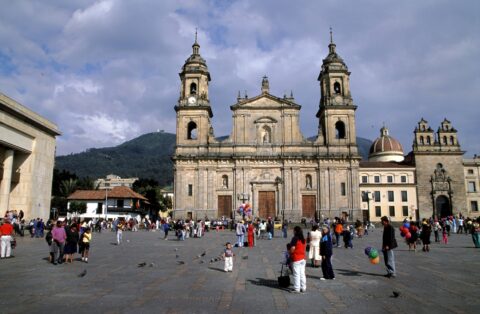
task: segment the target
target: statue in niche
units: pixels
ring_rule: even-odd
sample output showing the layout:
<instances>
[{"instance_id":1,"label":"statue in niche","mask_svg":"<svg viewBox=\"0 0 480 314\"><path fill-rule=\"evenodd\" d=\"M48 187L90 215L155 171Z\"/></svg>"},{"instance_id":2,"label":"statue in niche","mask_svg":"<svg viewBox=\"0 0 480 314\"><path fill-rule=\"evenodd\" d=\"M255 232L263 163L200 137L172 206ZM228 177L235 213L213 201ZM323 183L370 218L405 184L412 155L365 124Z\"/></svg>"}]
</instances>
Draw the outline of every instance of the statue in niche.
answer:
<instances>
[{"instance_id":1,"label":"statue in niche","mask_svg":"<svg viewBox=\"0 0 480 314\"><path fill-rule=\"evenodd\" d=\"M307 175L306 178L306 187L307 189L311 189L312 187L312 179L310 175Z\"/></svg>"}]
</instances>

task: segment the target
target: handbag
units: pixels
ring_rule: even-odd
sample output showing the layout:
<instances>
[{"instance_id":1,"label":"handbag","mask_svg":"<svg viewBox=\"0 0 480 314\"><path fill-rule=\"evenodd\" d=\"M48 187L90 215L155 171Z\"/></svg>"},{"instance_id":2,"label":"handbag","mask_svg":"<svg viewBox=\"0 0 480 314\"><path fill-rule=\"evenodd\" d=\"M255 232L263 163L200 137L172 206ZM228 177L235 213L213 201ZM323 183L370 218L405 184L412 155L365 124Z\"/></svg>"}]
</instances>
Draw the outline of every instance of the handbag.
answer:
<instances>
[{"instance_id":1,"label":"handbag","mask_svg":"<svg viewBox=\"0 0 480 314\"><path fill-rule=\"evenodd\" d=\"M278 283L280 287L284 288L288 288L290 285L290 278L288 274L284 276L283 269L284 264L282 262L282 266L280 276L278 278Z\"/></svg>"}]
</instances>

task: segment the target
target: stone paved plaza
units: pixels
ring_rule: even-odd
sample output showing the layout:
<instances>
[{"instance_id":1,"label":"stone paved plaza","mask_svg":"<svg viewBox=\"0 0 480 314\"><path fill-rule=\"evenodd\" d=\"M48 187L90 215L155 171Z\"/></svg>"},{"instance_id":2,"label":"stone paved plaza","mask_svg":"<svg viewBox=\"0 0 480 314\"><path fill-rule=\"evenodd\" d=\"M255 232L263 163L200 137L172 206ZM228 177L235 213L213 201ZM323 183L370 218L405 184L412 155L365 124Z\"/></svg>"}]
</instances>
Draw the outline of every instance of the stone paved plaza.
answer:
<instances>
[{"instance_id":1,"label":"stone paved plaza","mask_svg":"<svg viewBox=\"0 0 480 314\"><path fill-rule=\"evenodd\" d=\"M307 267L307 294L293 294L278 287L276 279L279 274L281 260L286 241L277 230L274 240L259 240L255 248L235 248L234 273L223 273L223 261L210 263L210 259L219 255L226 241L236 241L232 231L208 232L202 239L190 239L180 242L172 236L163 241L163 232L124 232L124 245L114 246L115 234L111 232L94 233L89 264L78 262L54 266L47 262L48 250L44 239L17 238L18 247L14 252L16 258L0 260L0 313L56 313L61 312L84 313L303 313L311 312L346 313L475 313L480 305L478 294L480 274L479 250L473 248L471 236L451 235L449 245L433 243L431 253L409 252L406 244L400 243L396 251L397 279L384 278L385 270L382 259L379 265L372 265L363 252L366 246L380 247L382 230L378 229L366 237L354 240L354 249L334 248L333 263L336 281L320 281L321 269ZM398 298L393 298L393 290L401 293ZM84 277L78 277L84 270L88 270ZM146 263L145 267L137 267L141 263ZM198 257L205 251L205 257Z\"/></svg>"}]
</instances>

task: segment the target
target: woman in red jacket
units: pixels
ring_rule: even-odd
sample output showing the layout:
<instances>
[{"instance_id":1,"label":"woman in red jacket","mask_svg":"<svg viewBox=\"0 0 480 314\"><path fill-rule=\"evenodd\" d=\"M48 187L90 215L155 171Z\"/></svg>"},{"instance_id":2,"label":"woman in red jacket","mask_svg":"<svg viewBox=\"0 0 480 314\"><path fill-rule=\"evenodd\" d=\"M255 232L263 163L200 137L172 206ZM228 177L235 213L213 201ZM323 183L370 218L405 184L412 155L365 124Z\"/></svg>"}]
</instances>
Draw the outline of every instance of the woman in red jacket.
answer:
<instances>
[{"instance_id":1,"label":"woman in red jacket","mask_svg":"<svg viewBox=\"0 0 480 314\"><path fill-rule=\"evenodd\" d=\"M297 293L306 291L306 285L305 264L306 266L305 257L306 241L303 234L302 228L296 225L293 231L294 235L290 243L291 247L289 252L292 262L294 289L292 292Z\"/></svg>"}]
</instances>

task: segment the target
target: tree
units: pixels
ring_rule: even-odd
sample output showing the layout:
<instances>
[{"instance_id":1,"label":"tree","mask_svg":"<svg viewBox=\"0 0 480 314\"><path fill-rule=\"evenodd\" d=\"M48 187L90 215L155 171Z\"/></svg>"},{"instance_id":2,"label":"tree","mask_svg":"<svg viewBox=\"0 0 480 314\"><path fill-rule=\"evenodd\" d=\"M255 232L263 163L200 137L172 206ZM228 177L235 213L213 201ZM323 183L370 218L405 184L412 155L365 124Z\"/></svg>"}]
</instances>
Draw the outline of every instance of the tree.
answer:
<instances>
[{"instance_id":1,"label":"tree","mask_svg":"<svg viewBox=\"0 0 480 314\"><path fill-rule=\"evenodd\" d=\"M68 212L77 214L83 214L86 212L87 206L85 202L80 202L74 201L70 203L70 208L69 206Z\"/></svg>"}]
</instances>

